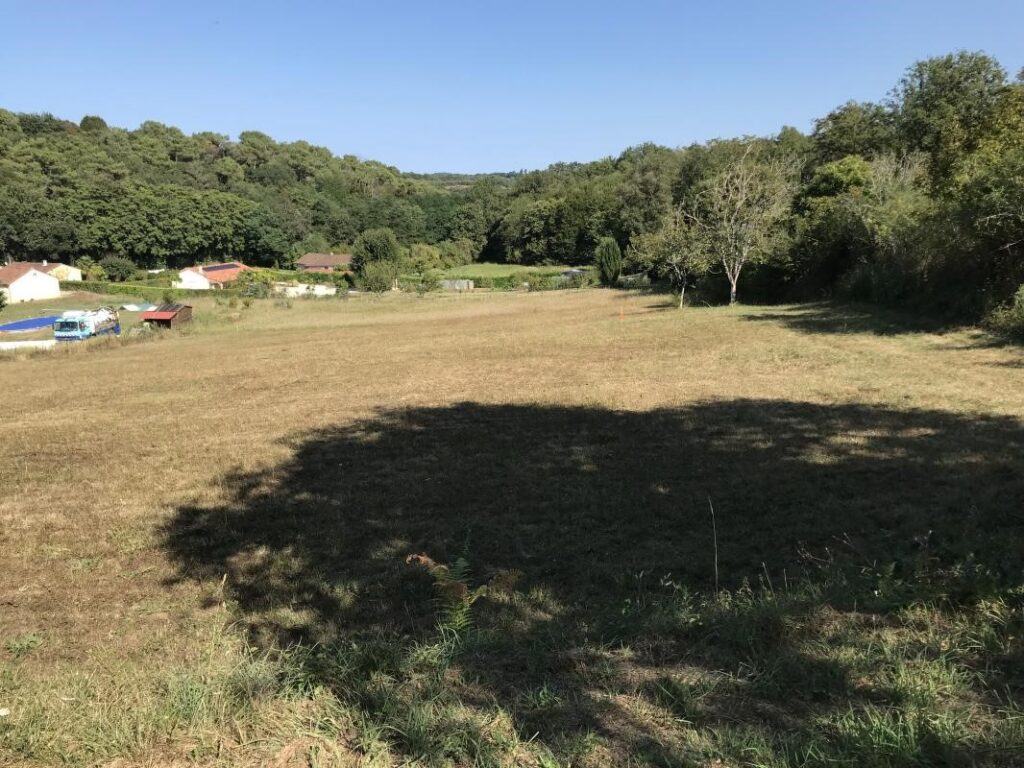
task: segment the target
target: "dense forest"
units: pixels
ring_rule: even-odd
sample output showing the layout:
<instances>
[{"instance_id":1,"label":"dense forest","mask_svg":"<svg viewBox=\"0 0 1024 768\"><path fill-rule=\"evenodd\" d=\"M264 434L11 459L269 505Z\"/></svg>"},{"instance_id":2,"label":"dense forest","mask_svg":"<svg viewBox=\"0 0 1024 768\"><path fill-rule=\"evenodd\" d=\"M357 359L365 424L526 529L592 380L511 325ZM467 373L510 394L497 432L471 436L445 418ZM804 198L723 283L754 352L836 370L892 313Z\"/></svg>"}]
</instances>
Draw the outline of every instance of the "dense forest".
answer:
<instances>
[{"instance_id":1,"label":"dense forest","mask_svg":"<svg viewBox=\"0 0 1024 768\"><path fill-rule=\"evenodd\" d=\"M231 256L255 265L287 265L301 252L348 247L368 230L389 229L420 266L445 266L476 260L537 264L592 264L601 239L612 238L624 255L623 271L658 276L707 300L771 301L844 296L917 307L952 318L980 319L1012 301L1024 278L1024 71L1013 81L1000 63L982 53L961 52L918 62L907 70L888 96L876 103L845 103L816 121L810 135L786 126L776 136L721 139L677 149L645 144L591 163L560 163L538 171L473 176L404 174L395 168L299 142L279 143L258 131L243 132L236 141L215 133L192 134L151 121L132 131L108 126L101 117L86 116L77 124L46 114L17 114L0 109L0 259L97 260L114 254L144 266L175 266Z\"/></svg>"}]
</instances>

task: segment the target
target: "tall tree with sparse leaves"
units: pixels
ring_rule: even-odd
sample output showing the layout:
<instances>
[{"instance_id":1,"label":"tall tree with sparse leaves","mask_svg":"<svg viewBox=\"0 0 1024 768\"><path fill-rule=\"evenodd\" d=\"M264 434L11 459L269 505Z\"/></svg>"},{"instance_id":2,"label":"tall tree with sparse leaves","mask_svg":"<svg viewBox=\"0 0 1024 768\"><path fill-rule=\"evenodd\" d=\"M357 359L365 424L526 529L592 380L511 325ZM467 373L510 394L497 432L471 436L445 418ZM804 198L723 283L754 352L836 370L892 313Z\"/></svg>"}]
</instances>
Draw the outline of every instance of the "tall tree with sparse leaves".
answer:
<instances>
[{"instance_id":1,"label":"tall tree with sparse leaves","mask_svg":"<svg viewBox=\"0 0 1024 768\"><path fill-rule=\"evenodd\" d=\"M691 200L680 207L680 214L686 221L693 248L713 258L720 263L730 285L730 305L738 302L738 284L744 268L753 264L763 264L779 252L779 240L797 188L798 166L784 157L763 159L757 153L755 144L751 143L740 157L707 180Z\"/></svg>"}]
</instances>

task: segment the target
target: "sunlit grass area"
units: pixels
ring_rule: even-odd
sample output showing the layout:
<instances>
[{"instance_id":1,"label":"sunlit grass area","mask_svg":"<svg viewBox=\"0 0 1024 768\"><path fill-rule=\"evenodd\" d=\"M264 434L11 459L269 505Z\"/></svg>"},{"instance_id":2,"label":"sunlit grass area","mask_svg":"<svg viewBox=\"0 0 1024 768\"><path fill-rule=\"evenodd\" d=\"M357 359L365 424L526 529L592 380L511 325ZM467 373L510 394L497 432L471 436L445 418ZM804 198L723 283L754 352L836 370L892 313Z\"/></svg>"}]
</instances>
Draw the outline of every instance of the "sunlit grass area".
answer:
<instances>
[{"instance_id":1,"label":"sunlit grass area","mask_svg":"<svg viewBox=\"0 0 1024 768\"><path fill-rule=\"evenodd\" d=\"M199 765L763 766L1019 765L1024 735L1024 576L1022 566L1024 355L975 331L919 327L891 313L837 305L673 309L665 297L601 290L523 294L404 295L228 304L201 299L193 328L136 343L110 342L0 363L5 406L0 466L0 763L32 765Z\"/></svg>"}]
</instances>

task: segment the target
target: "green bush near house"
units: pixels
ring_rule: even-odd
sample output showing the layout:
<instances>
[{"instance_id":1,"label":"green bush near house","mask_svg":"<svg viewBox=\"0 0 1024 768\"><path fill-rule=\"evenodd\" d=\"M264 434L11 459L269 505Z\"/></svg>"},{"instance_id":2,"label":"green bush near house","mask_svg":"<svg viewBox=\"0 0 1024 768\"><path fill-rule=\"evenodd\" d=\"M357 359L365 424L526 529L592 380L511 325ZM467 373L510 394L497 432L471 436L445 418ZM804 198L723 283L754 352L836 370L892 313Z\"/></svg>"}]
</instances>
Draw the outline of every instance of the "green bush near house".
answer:
<instances>
[{"instance_id":1,"label":"green bush near house","mask_svg":"<svg viewBox=\"0 0 1024 768\"><path fill-rule=\"evenodd\" d=\"M363 290L375 293L383 293L390 290L395 284L399 277L396 264L388 261L372 261L364 264L356 284Z\"/></svg>"}]
</instances>

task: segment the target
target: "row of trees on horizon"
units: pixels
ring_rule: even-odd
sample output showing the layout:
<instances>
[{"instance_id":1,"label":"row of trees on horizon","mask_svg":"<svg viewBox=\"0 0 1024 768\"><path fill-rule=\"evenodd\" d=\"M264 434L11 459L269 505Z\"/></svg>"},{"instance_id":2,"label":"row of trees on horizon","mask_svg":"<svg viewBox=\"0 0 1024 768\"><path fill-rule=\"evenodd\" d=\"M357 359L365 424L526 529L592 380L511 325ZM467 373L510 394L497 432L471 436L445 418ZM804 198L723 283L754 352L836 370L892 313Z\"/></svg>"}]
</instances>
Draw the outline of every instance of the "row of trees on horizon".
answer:
<instances>
[{"instance_id":1,"label":"row of trees on horizon","mask_svg":"<svg viewBox=\"0 0 1024 768\"><path fill-rule=\"evenodd\" d=\"M598 244L610 238L625 255L624 270L662 276L681 290L694 285L707 299L790 300L842 295L882 302L908 304L958 317L977 319L1007 303L1024 280L1024 71L1013 81L999 62L982 53L961 52L918 62L907 70L885 102L845 103L817 121L810 135L785 127L777 136L722 139L675 149L647 143L592 163L559 163L539 171L471 176L406 174L381 163L334 154L305 142L281 143L252 130L233 141L214 133L189 134L151 121L134 130L115 129L93 115L74 123L51 116L0 111L0 259L98 260L115 254L143 267L174 266L230 257L256 265L288 266L300 253L348 247L368 231L389 233L421 269L481 260L528 264L593 264Z\"/></svg>"}]
</instances>

